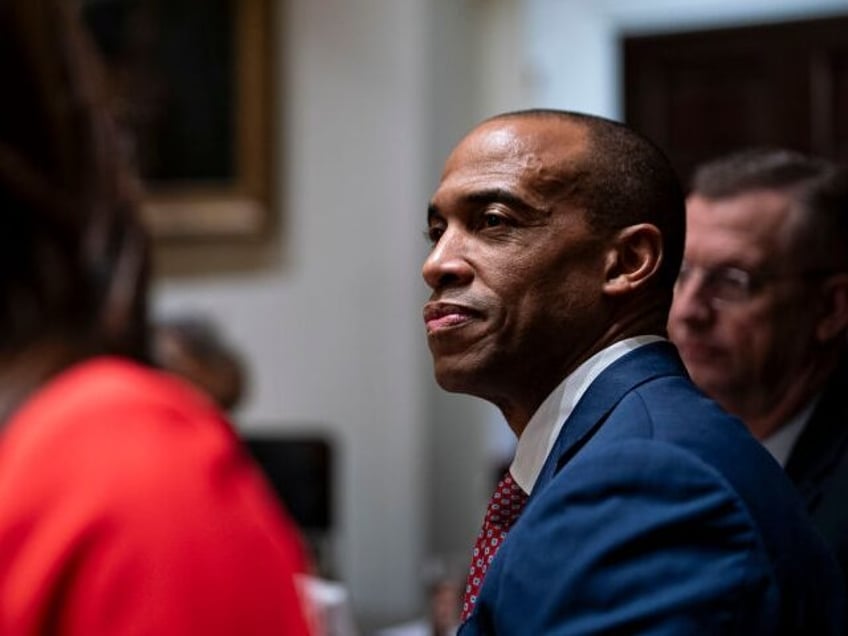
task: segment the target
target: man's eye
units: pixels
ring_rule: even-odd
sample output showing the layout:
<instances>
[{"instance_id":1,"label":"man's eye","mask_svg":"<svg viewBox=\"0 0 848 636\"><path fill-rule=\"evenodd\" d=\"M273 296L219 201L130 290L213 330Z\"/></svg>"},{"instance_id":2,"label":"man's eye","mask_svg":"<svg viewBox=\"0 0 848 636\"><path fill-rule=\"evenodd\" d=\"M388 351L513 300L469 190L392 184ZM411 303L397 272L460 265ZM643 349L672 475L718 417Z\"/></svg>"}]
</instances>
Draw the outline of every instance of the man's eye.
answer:
<instances>
[{"instance_id":1,"label":"man's eye","mask_svg":"<svg viewBox=\"0 0 848 636\"><path fill-rule=\"evenodd\" d=\"M711 282L714 288L726 295L743 296L749 293L750 281L746 278L723 273L715 276Z\"/></svg>"},{"instance_id":2,"label":"man's eye","mask_svg":"<svg viewBox=\"0 0 848 636\"><path fill-rule=\"evenodd\" d=\"M444 228L436 226L432 226L425 230L424 235L427 240L432 244L436 244L443 234L444 232Z\"/></svg>"},{"instance_id":3,"label":"man's eye","mask_svg":"<svg viewBox=\"0 0 848 636\"><path fill-rule=\"evenodd\" d=\"M503 216L493 213L486 213L483 217L483 225L490 228L500 226L504 224L505 220Z\"/></svg>"}]
</instances>

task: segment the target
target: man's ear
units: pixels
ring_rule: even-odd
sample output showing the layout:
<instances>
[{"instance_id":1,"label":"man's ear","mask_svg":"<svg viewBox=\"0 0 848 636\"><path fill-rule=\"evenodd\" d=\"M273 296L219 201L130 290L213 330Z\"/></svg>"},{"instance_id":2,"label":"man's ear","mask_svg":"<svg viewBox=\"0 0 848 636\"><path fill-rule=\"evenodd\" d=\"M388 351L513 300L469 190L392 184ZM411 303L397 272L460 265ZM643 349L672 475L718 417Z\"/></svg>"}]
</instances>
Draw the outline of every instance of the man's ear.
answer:
<instances>
[{"instance_id":1,"label":"man's ear","mask_svg":"<svg viewBox=\"0 0 848 636\"><path fill-rule=\"evenodd\" d=\"M663 258L663 242L660 230L652 224L639 224L626 227L615 235L608 250L605 266L605 282L603 286L604 294L615 295L629 293L645 284L656 275Z\"/></svg>"},{"instance_id":2,"label":"man's ear","mask_svg":"<svg viewBox=\"0 0 848 636\"><path fill-rule=\"evenodd\" d=\"M838 273L828 277L823 284L822 291L822 308L816 329L816 335L819 341L824 343L843 335L848 329L848 273Z\"/></svg>"}]
</instances>

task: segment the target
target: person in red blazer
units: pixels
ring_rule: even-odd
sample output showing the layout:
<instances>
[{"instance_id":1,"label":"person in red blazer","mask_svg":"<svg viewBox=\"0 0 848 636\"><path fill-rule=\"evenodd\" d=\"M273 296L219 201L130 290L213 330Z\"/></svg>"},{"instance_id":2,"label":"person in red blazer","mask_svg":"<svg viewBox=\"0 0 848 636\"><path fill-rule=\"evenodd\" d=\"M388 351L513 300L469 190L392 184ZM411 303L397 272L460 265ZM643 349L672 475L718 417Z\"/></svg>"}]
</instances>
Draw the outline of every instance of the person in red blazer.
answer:
<instances>
[{"instance_id":1,"label":"person in red blazer","mask_svg":"<svg viewBox=\"0 0 848 636\"><path fill-rule=\"evenodd\" d=\"M213 402L190 386L145 364L148 243L136 216L136 187L121 158L122 149L98 87L98 67L67 0L0 1L0 75L4 82L0 111L0 356L0 633L11 635L217 635L308 634L308 626L295 579L307 566L299 535Z\"/></svg>"}]
</instances>

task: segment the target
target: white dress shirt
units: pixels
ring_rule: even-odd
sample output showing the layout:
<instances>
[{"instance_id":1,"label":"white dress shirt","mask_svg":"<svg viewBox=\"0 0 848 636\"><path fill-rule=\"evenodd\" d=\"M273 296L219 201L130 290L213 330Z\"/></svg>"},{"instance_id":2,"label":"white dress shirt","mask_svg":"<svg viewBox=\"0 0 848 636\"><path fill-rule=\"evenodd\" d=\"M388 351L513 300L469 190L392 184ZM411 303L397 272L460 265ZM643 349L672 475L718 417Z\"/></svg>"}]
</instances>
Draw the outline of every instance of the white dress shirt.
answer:
<instances>
[{"instance_id":1,"label":"white dress shirt","mask_svg":"<svg viewBox=\"0 0 848 636\"><path fill-rule=\"evenodd\" d=\"M531 493L543 466L565 422L585 392L598 375L619 358L632 351L647 344L665 340L658 336L647 335L629 338L615 343L593 355L565 378L543 402L530 419L517 444L515 456L510 468L513 479L527 494Z\"/></svg>"}]
</instances>

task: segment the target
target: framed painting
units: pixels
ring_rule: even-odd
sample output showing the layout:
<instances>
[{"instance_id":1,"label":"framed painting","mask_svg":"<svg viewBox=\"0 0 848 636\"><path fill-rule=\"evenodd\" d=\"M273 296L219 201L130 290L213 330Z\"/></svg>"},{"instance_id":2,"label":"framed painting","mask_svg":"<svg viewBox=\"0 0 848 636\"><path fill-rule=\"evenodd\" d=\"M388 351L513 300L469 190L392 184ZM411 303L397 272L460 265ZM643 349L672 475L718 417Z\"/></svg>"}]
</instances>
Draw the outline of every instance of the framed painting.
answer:
<instances>
[{"instance_id":1,"label":"framed painting","mask_svg":"<svg viewBox=\"0 0 848 636\"><path fill-rule=\"evenodd\" d=\"M259 237L268 225L271 207L271 186L274 137L271 126L273 91L271 84L273 0L83 0L83 16L106 63L108 91L118 118L128 132L129 153L144 181L146 193L142 212L154 236L163 239L223 239Z\"/></svg>"}]
</instances>

